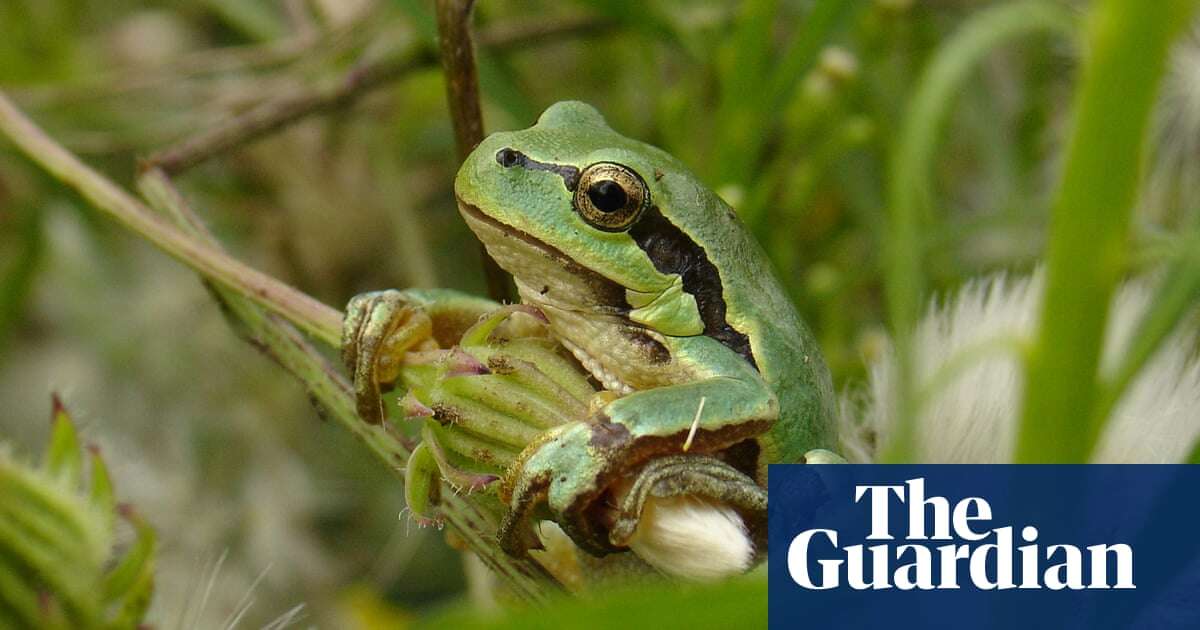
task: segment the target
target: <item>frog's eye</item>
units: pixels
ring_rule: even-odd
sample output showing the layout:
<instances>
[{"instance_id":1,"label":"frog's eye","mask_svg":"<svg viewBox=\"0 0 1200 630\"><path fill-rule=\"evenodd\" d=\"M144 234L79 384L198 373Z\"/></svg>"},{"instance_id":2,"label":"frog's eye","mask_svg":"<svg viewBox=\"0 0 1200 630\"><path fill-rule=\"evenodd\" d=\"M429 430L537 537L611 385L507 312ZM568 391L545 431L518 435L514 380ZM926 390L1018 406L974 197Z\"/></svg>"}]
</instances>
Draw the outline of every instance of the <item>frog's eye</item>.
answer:
<instances>
[{"instance_id":1,"label":"frog's eye","mask_svg":"<svg viewBox=\"0 0 1200 630\"><path fill-rule=\"evenodd\" d=\"M649 191L643 179L634 171L619 164L608 162L600 162L588 166L581 174L573 195L573 206L582 218L597 229L613 232L625 230L635 223L650 201Z\"/></svg>"}]
</instances>

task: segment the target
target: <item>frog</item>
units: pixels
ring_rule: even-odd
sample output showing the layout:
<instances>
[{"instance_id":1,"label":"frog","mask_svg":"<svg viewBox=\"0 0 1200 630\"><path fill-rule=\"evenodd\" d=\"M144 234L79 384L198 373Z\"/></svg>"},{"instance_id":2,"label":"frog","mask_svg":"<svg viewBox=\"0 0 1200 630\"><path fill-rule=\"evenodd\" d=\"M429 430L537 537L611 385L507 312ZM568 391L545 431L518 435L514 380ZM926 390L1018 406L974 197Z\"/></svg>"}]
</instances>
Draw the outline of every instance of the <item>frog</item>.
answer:
<instances>
[{"instance_id":1,"label":"frog","mask_svg":"<svg viewBox=\"0 0 1200 630\"><path fill-rule=\"evenodd\" d=\"M528 444L498 481L498 495L506 510L498 534L501 548L516 556L538 547L532 523L548 516L581 548L597 556L626 550L648 493L695 494L732 505L762 524L765 519L768 464L836 461L833 387L817 341L778 280L767 257L732 208L677 159L661 149L617 133L594 106L573 100L550 105L531 128L494 133L482 141L464 161L453 184L459 213L494 261L512 277L522 304L542 317L550 333L592 377L600 390L582 417L545 431ZM479 319L501 307L498 303L449 290L383 290L356 296L347 307L343 350L362 417L380 423L386 414L380 400L405 352L426 344L445 346Z\"/></svg>"}]
</instances>

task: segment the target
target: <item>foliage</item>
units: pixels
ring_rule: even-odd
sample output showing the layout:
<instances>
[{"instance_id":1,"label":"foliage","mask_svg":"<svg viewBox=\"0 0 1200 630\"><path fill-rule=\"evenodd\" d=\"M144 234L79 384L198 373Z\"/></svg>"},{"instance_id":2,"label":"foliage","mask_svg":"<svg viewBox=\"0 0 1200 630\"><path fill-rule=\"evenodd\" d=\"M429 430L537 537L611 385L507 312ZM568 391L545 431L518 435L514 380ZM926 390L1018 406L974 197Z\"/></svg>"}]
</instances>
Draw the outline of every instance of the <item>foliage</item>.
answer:
<instances>
[{"instance_id":1,"label":"foliage","mask_svg":"<svg viewBox=\"0 0 1200 630\"><path fill-rule=\"evenodd\" d=\"M683 587L661 584L617 588L594 599L563 599L544 609L522 609L499 616L466 609L450 610L434 616L418 627L425 628L469 629L536 628L604 628L627 627L666 628L695 628L766 627L767 587L765 577L760 574L739 578L720 585L694 585Z\"/></svg>"},{"instance_id":2,"label":"foliage","mask_svg":"<svg viewBox=\"0 0 1200 630\"><path fill-rule=\"evenodd\" d=\"M0 627L111 629L133 628L142 621L152 594L156 537L151 527L128 506L117 506L109 473L98 451L93 450L84 458L73 421L55 397L50 441L39 467L25 465L8 452L0 449L0 495L6 498L0 506ZM114 558L118 512L132 527L136 537Z\"/></svg>"},{"instance_id":3,"label":"foliage","mask_svg":"<svg viewBox=\"0 0 1200 630\"><path fill-rule=\"evenodd\" d=\"M1085 459L1093 436L1126 386L1180 321L1190 323L1200 286L1195 229L1198 196L1185 179L1195 168L1194 146L1173 144L1200 103L1153 100L1164 67L1170 94L1193 94L1194 70L1166 60L1191 2L1021 0L969 3L898 0L822 0L521 2L489 0L475 10L486 129L522 127L553 101L570 98L594 102L621 133L655 143L683 160L732 203L766 249L798 307L818 335L839 387L853 386L880 352L884 329L891 329L904 363L906 337L928 299L986 270L1027 271L1049 251L1045 333L1025 347L1033 368L1022 457L1032 460ZM450 186L457 161L441 78L433 55L434 11L424 0L282 1L18 0L0 3L0 88L69 149L129 190L138 187L154 208L172 217L171 191L134 172L139 158L163 159L198 142L218 149L169 175L232 254L334 306L366 288L445 286L483 292L474 244L455 214ZM261 623L302 596L321 620L338 619L347 575L369 583L372 591L414 610L459 593L463 581L452 555L429 531L405 538L409 523L382 526L403 501L393 479L335 426L315 422L288 376L232 341L210 296L182 272L118 233L73 193L3 146L0 154L0 393L10 413L0 426L6 440L33 445L41 436L25 422L49 385L66 379L93 410L88 428L129 448L128 486L176 549L160 562L169 588L156 618L173 618L185 604L198 553L234 550L205 617L228 618L270 559L286 564L257 585L263 605L247 618ZM1160 289L1124 362L1107 372L1094 359L1112 286L1129 273L1166 266ZM249 303L225 300L224 305L252 322L250 338L287 340L287 333ZM255 116L278 122L239 137L220 134ZM617 594L612 608L653 611L649 599ZM319 365L320 354L285 357L292 368ZM1184 60L1198 44L1185 32L1173 55ZM381 437L359 433L378 455L390 452ZM743 597L747 582L704 597ZM529 25L561 27L554 37L530 35ZM659 592L662 611L685 605L677 601ZM326 408L342 394L324 389ZM904 460L903 439L888 454Z\"/></svg>"}]
</instances>

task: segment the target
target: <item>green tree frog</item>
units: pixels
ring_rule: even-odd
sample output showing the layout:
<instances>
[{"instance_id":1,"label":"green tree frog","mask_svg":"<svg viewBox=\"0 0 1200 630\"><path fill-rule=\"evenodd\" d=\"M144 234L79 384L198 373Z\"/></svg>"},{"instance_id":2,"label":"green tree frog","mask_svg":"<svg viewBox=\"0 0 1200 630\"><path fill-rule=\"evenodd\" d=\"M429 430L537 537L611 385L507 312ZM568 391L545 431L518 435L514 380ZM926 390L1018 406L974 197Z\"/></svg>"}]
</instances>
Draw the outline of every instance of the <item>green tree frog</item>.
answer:
<instances>
[{"instance_id":1,"label":"green tree frog","mask_svg":"<svg viewBox=\"0 0 1200 630\"><path fill-rule=\"evenodd\" d=\"M773 275L765 255L728 206L674 158L659 149L617 134L593 107L579 102L561 102L547 109L531 129L491 134L467 159L456 177L455 190L461 215L499 265L513 276L522 302L543 315L551 333L602 386L587 414L541 433L526 446L499 481L499 495L508 510L500 530L501 546L516 555L537 544L529 525L532 518L552 516L581 548L598 555L622 549L638 523L638 507L614 511L614 505L650 486L692 492L747 509L764 509L767 463L827 459L834 444L832 384L816 342ZM403 353L425 344L454 345L454 336L499 306L492 302L449 291L382 291L355 297L347 311L344 356L353 373L360 412L369 422L381 421L380 386L395 380Z\"/></svg>"}]
</instances>

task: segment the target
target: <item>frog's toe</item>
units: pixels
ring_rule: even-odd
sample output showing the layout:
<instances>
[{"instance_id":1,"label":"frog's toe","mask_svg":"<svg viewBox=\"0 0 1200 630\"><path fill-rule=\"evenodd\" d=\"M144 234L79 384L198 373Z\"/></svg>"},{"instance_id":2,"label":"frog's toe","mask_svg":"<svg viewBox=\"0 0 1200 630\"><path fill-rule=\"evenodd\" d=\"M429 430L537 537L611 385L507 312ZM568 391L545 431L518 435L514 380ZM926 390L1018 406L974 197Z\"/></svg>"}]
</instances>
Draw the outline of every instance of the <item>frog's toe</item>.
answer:
<instances>
[{"instance_id":1,"label":"frog's toe","mask_svg":"<svg viewBox=\"0 0 1200 630\"><path fill-rule=\"evenodd\" d=\"M388 290L367 293L356 296L349 302L343 324L342 347L343 361L352 375L357 407L360 416L369 423L378 424L385 416L381 398L384 387L393 384L398 376L404 352L432 338L433 322L420 306L412 304L402 291Z\"/></svg>"},{"instance_id":2,"label":"frog's toe","mask_svg":"<svg viewBox=\"0 0 1200 630\"><path fill-rule=\"evenodd\" d=\"M533 527L533 514L545 501L550 481L550 476L548 472L536 476L523 478L512 491L509 509L504 516L497 534L499 546L508 554L517 557L525 556L529 550L541 550L543 546Z\"/></svg>"},{"instance_id":3,"label":"frog's toe","mask_svg":"<svg viewBox=\"0 0 1200 630\"><path fill-rule=\"evenodd\" d=\"M676 455L654 459L642 467L619 499L609 535L612 544L627 545L637 535L648 502L657 499L695 498L729 508L738 514L754 544L765 549L767 516L767 492L750 477L722 460L708 456Z\"/></svg>"},{"instance_id":4,"label":"frog's toe","mask_svg":"<svg viewBox=\"0 0 1200 630\"><path fill-rule=\"evenodd\" d=\"M531 549L541 549L542 545L533 528L536 518L554 518L578 544L578 538L572 533L565 505L570 502L566 487L581 480L589 474L588 463L594 461L586 451L586 438L589 433L587 423L577 422L549 430L527 445L509 469L500 487L500 497L509 506L498 533L500 547L511 555L521 556Z\"/></svg>"}]
</instances>

